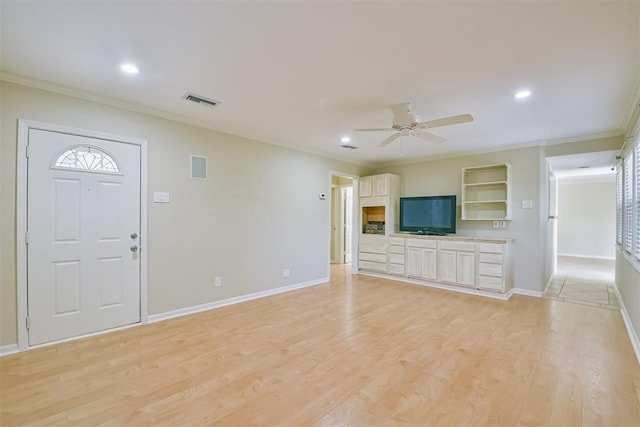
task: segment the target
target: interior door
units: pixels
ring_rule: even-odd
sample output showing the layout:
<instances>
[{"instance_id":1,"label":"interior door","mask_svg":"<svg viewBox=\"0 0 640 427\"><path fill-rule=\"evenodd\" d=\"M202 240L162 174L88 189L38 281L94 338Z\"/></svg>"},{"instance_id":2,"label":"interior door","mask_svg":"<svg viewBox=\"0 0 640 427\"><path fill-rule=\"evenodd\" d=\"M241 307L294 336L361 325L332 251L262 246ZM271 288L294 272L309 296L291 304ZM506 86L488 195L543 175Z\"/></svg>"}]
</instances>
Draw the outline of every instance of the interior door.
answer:
<instances>
[{"instance_id":1,"label":"interior door","mask_svg":"<svg viewBox=\"0 0 640 427\"><path fill-rule=\"evenodd\" d=\"M28 136L27 225L28 230L27 267L28 329L30 346L140 322L140 268L139 251L140 213L140 146L55 132L31 129Z\"/></svg>"}]
</instances>

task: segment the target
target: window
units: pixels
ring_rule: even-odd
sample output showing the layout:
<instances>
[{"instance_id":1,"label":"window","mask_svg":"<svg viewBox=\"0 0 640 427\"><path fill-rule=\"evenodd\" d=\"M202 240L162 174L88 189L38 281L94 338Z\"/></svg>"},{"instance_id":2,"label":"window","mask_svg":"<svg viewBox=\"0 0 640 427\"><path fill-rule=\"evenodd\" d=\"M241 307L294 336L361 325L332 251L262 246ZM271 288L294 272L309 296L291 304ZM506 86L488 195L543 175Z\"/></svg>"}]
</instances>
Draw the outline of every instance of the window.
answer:
<instances>
[{"instance_id":1,"label":"window","mask_svg":"<svg viewBox=\"0 0 640 427\"><path fill-rule=\"evenodd\" d=\"M635 141L635 211L635 258L640 261L640 138Z\"/></svg>"},{"instance_id":2,"label":"window","mask_svg":"<svg viewBox=\"0 0 640 427\"><path fill-rule=\"evenodd\" d=\"M86 146L76 146L68 149L58 156L53 166L59 168L72 169L96 172L117 173L120 171L117 163L114 158L102 150L96 147Z\"/></svg>"},{"instance_id":3,"label":"window","mask_svg":"<svg viewBox=\"0 0 640 427\"><path fill-rule=\"evenodd\" d=\"M616 240L623 252L640 262L640 138L637 138L632 146L624 154L623 160L618 166L616 176L617 193L616 194Z\"/></svg>"},{"instance_id":4,"label":"window","mask_svg":"<svg viewBox=\"0 0 640 427\"><path fill-rule=\"evenodd\" d=\"M623 248L628 253L632 253L633 231L632 222L633 218L633 151L629 151L624 159L623 166L624 173L623 196L624 215L623 222Z\"/></svg>"},{"instance_id":5,"label":"window","mask_svg":"<svg viewBox=\"0 0 640 427\"><path fill-rule=\"evenodd\" d=\"M623 168L618 166L616 173L616 242L618 245L622 245L623 227Z\"/></svg>"}]
</instances>

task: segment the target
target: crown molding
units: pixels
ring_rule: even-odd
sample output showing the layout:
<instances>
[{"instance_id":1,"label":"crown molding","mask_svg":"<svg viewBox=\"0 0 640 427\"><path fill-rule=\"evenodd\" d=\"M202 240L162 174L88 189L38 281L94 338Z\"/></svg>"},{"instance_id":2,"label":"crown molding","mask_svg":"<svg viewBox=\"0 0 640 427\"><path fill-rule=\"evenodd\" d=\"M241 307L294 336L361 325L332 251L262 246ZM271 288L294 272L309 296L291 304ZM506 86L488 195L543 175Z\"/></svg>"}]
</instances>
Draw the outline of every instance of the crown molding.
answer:
<instances>
[{"instance_id":1,"label":"crown molding","mask_svg":"<svg viewBox=\"0 0 640 427\"><path fill-rule=\"evenodd\" d=\"M325 153L318 150L301 149L292 143L277 141L271 137L245 130L195 119L181 115L172 113L135 103L128 102L113 98L99 95L50 82L36 79L0 70L0 80L15 84L55 93L105 105L126 110L149 115L184 124L228 134L267 144L273 145L293 151L312 155L361 167L374 168L374 163L354 160Z\"/></svg>"}]
</instances>

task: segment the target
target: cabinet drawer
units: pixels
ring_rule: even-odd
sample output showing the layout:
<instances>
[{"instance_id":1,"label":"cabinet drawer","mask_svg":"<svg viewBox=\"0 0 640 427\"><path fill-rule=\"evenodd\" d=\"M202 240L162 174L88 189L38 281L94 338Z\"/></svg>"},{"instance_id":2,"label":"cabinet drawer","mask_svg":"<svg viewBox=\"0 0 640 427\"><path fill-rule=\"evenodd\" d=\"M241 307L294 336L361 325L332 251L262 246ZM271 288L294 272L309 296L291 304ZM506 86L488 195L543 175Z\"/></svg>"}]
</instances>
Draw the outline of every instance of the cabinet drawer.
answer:
<instances>
[{"instance_id":1,"label":"cabinet drawer","mask_svg":"<svg viewBox=\"0 0 640 427\"><path fill-rule=\"evenodd\" d=\"M468 242L448 241L439 241L439 248L446 250L464 251L475 252L475 243Z\"/></svg>"},{"instance_id":2,"label":"cabinet drawer","mask_svg":"<svg viewBox=\"0 0 640 427\"><path fill-rule=\"evenodd\" d=\"M367 261L360 261L359 264L360 269L372 270L375 271L382 272L386 272L386 263L382 263Z\"/></svg>"},{"instance_id":3,"label":"cabinet drawer","mask_svg":"<svg viewBox=\"0 0 640 427\"><path fill-rule=\"evenodd\" d=\"M501 254L505 252L505 245L503 244L489 243L479 243L478 246L478 251L480 252L493 253L497 253Z\"/></svg>"},{"instance_id":4,"label":"cabinet drawer","mask_svg":"<svg viewBox=\"0 0 640 427\"><path fill-rule=\"evenodd\" d=\"M405 263L405 259L404 254L390 254L389 257L389 262L393 264L400 264L404 265Z\"/></svg>"},{"instance_id":5,"label":"cabinet drawer","mask_svg":"<svg viewBox=\"0 0 640 427\"><path fill-rule=\"evenodd\" d=\"M404 246L390 245L389 248L389 253L398 254L404 254L405 252L405 248Z\"/></svg>"},{"instance_id":6,"label":"cabinet drawer","mask_svg":"<svg viewBox=\"0 0 640 427\"><path fill-rule=\"evenodd\" d=\"M503 277L503 266L500 264L481 263L479 265L479 275L491 276L500 278Z\"/></svg>"},{"instance_id":7,"label":"cabinet drawer","mask_svg":"<svg viewBox=\"0 0 640 427\"><path fill-rule=\"evenodd\" d=\"M371 261L383 263L386 263L387 259L387 255L385 254L384 254L362 252L361 251L359 259L362 261Z\"/></svg>"},{"instance_id":8,"label":"cabinet drawer","mask_svg":"<svg viewBox=\"0 0 640 427\"><path fill-rule=\"evenodd\" d=\"M361 244L360 247L360 252L374 253L385 254L387 253L387 245L364 244Z\"/></svg>"},{"instance_id":9,"label":"cabinet drawer","mask_svg":"<svg viewBox=\"0 0 640 427\"><path fill-rule=\"evenodd\" d=\"M421 239L407 239L407 246L410 247L431 248L436 248L437 244L437 240Z\"/></svg>"},{"instance_id":10,"label":"cabinet drawer","mask_svg":"<svg viewBox=\"0 0 640 427\"><path fill-rule=\"evenodd\" d=\"M404 238L390 237L389 240L389 244L392 245L397 245L404 246L405 244L405 240Z\"/></svg>"},{"instance_id":11,"label":"cabinet drawer","mask_svg":"<svg viewBox=\"0 0 640 427\"><path fill-rule=\"evenodd\" d=\"M490 253L481 253L483 252L479 253L479 260L480 262L484 262L498 264L502 264L503 262L503 256L502 254Z\"/></svg>"},{"instance_id":12,"label":"cabinet drawer","mask_svg":"<svg viewBox=\"0 0 640 427\"><path fill-rule=\"evenodd\" d=\"M389 274L401 275L404 276L405 274L405 267L404 265L396 264L390 264L388 270Z\"/></svg>"},{"instance_id":13,"label":"cabinet drawer","mask_svg":"<svg viewBox=\"0 0 640 427\"><path fill-rule=\"evenodd\" d=\"M479 281L478 285L480 289L484 289L502 291L504 290L503 280L502 278L492 277L480 275L479 277Z\"/></svg>"}]
</instances>

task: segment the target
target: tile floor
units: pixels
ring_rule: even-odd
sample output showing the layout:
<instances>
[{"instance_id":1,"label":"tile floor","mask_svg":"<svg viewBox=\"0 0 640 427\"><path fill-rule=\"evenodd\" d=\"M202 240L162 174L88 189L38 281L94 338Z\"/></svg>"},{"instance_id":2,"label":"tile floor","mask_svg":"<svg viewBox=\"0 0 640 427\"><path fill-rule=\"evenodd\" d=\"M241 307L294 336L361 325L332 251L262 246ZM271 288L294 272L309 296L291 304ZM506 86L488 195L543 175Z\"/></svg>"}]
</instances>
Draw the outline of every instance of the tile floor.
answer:
<instances>
[{"instance_id":1,"label":"tile floor","mask_svg":"<svg viewBox=\"0 0 640 427\"><path fill-rule=\"evenodd\" d=\"M611 260L558 256L558 271L550 280L544 297L584 305L597 306L610 309L619 309L614 287L615 275L615 262Z\"/></svg>"}]
</instances>

